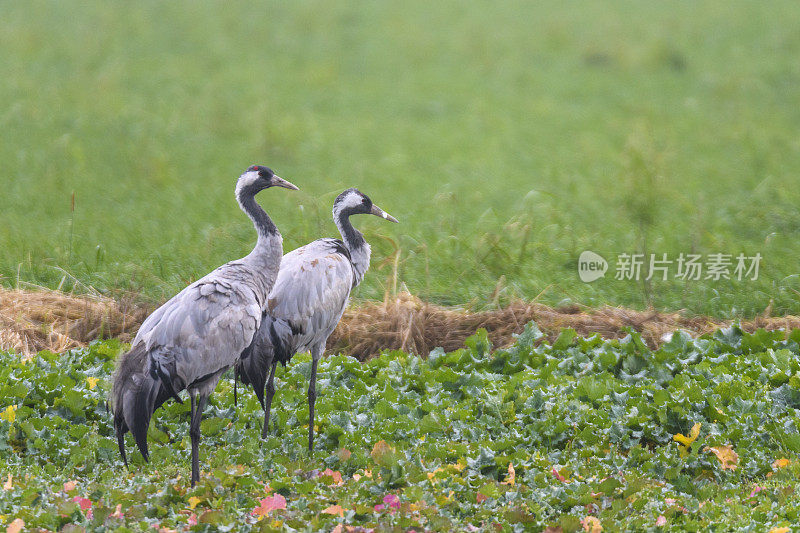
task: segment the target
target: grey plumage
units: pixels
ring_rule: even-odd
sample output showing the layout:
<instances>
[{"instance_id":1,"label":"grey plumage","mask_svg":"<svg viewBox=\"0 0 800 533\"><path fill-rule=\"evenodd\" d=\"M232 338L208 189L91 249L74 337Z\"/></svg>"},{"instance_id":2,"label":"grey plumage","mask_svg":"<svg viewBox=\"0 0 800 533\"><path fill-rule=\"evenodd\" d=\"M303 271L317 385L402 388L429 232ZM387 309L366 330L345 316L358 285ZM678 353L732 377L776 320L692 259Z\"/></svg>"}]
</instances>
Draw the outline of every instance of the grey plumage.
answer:
<instances>
[{"instance_id":1,"label":"grey plumage","mask_svg":"<svg viewBox=\"0 0 800 533\"><path fill-rule=\"evenodd\" d=\"M223 265L184 289L149 316L141 326L132 344L132 349L121 357L113 382L111 398L120 453L127 464L124 446L124 434L130 429L144 458L149 458L146 436L151 414L165 401L171 397L181 402L178 392L188 388L192 406L191 434L192 438L192 484L199 480L198 452L199 430L203 407L222 374L236 363L243 350L250 345L260 325L267 296L273 285L279 269L282 253L282 237L269 217L255 201L254 196L263 189L274 186L296 189L294 185L279 178L267 167L252 166L237 181L236 196L241 208L251 217L258 234L258 241L252 252L244 258Z\"/></svg>"},{"instance_id":2,"label":"grey plumage","mask_svg":"<svg viewBox=\"0 0 800 533\"><path fill-rule=\"evenodd\" d=\"M334 220L342 236L342 240L326 238L314 241L285 255L274 286L269 295L263 318L252 345L244 352L237 366L237 372L242 378L243 383L252 385L265 411L265 416L262 437L267 435L271 404L274 393L274 373L278 363L286 364L294 354L309 351L312 356L312 369L309 390L309 450L313 450L314 422L314 407L316 396L316 374L317 364L324 351L327 339L336 327L347 305L351 290L359 284L369 266L370 248L361 234L350 224L349 217L354 214L372 214L396 222L392 217L373 204L367 196L355 189L347 189L334 202L333 214Z\"/></svg>"}]
</instances>

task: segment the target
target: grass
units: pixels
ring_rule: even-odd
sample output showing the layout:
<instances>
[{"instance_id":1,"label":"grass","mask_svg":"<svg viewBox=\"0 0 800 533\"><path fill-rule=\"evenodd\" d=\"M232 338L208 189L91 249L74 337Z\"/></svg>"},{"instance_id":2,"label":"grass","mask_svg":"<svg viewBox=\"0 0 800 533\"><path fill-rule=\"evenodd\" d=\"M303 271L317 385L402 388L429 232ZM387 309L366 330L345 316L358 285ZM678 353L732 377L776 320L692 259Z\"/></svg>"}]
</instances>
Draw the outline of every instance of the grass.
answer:
<instances>
[{"instance_id":1,"label":"grass","mask_svg":"<svg viewBox=\"0 0 800 533\"><path fill-rule=\"evenodd\" d=\"M0 215L0 283L10 287L22 282L66 288L91 286L105 293L130 289L161 301L219 264L248 252L254 233L232 198L234 178L251 162L266 163L302 188L302 192L267 191L259 197L282 229L286 250L336 231L328 216L333 197L346 187L357 186L403 223L397 226L359 219L375 249L373 268L357 296L379 299L390 282L391 266L377 267L399 248L398 280L420 297L437 303L485 306L517 296L554 304L564 301L687 310L724 317L759 314L773 301L772 313L797 313L800 218L798 189L800 106L800 9L794 1L779 1L764 5L750 2L583 2L580 7L519 2L465 6L455 2L356 3L274 2L255 8L249 3L142 2L126 5L93 1L76 5L37 1L3 4L0 170L3 187ZM653 281L649 286L607 277L587 285L576 278L576 258L586 248L612 259L622 252L763 254L759 281Z\"/></svg>"},{"instance_id":2,"label":"grass","mask_svg":"<svg viewBox=\"0 0 800 533\"><path fill-rule=\"evenodd\" d=\"M232 377L226 376L219 384L202 423L201 482L189 488L189 402L167 404L156 412L149 434L151 462L145 465L128 434L130 470L126 471L117 452L111 418L103 408L120 342L108 341L62 354L42 352L28 361L0 352L0 525L22 520L32 530L148 531L162 528L199 531L334 531L339 524L366 531L541 531L548 526L569 532L589 530L593 519L606 531L766 531L774 527L795 527L800 517L797 492L800 410L800 331L744 333L734 326L696 339L680 334L654 352L636 334L617 340L581 337L566 329L550 344L532 322L511 348L492 351L484 330L467 340L465 348L448 353L436 349L427 359L394 350L362 363L348 356L332 356L321 361L318 384L316 449L311 457L307 451L309 354L303 354L278 370L270 433L266 442L260 438L263 413L252 392L239 391L239 406L234 408Z\"/></svg>"}]
</instances>

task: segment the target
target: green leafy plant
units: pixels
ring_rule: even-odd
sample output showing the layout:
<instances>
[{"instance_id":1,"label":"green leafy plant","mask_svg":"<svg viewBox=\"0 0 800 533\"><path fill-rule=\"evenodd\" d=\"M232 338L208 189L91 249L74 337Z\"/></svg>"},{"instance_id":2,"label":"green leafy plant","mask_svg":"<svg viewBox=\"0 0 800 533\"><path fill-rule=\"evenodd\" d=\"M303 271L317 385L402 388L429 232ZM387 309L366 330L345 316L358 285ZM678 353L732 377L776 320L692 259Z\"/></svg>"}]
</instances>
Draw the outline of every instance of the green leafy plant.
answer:
<instances>
[{"instance_id":1,"label":"green leafy plant","mask_svg":"<svg viewBox=\"0 0 800 533\"><path fill-rule=\"evenodd\" d=\"M184 476L189 466L188 405L169 403L157 412L150 429L152 461L148 465L134 452L130 471L125 470L118 455L105 403L115 359L124 347L114 340L61 354L43 352L26 362L11 354L0 354L0 518L6 527L21 519L27 528L147 529L330 530L340 526L383 528L539 530L552 525L568 530L602 527L606 530L689 530L782 527L800 520L800 501L795 493L800 447L800 331L746 333L735 326L695 340L679 332L658 350L650 350L635 332L620 340L585 339L566 329L551 346L532 322L509 349L493 349L481 330L460 350L448 353L436 349L426 358L395 351L362 363L346 356L332 356L321 363L318 402L320 445L310 458L304 447L308 418L305 396L311 358L301 355L276 375L275 424L267 441L260 440L261 409L253 394L240 394L239 408L234 408L231 376L222 379L203 425L202 480L193 490Z\"/></svg>"}]
</instances>

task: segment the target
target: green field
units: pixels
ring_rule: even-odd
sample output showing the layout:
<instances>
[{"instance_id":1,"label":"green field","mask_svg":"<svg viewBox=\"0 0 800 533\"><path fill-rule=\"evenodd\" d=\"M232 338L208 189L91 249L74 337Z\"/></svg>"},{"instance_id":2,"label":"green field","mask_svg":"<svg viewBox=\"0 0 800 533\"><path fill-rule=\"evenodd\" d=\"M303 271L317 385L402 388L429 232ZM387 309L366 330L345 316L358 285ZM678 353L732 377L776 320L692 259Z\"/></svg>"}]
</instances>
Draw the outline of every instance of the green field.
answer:
<instances>
[{"instance_id":1,"label":"green field","mask_svg":"<svg viewBox=\"0 0 800 533\"><path fill-rule=\"evenodd\" d=\"M270 437L261 441L262 410L252 392L239 392L239 407L234 409L232 378L222 379L202 422L201 482L189 488L189 405L170 402L156 413L149 432L151 463L144 464L129 435L127 443L132 468L127 473L117 452L111 418L103 407L120 344L114 340L60 355L44 352L26 363L14 355L0 354L0 525L23 519L27 527L55 531L69 524L93 531L143 531L164 528L199 531L332 531L339 524L381 531L541 531L549 525L573 533L592 516L605 531L759 531L800 525L797 479L800 475L800 331L747 334L735 327L695 340L679 334L657 351L648 350L637 333L622 340L583 339L566 329L552 345L538 342L542 335L532 323L510 349L492 351L483 331L468 340L466 348L449 353L436 350L427 359L394 351L363 363L346 356L327 357L320 366L317 407L318 436L313 458L307 453L309 355L300 356L278 374Z\"/></svg>"},{"instance_id":2,"label":"green field","mask_svg":"<svg viewBox=\"0 0 800 533\"><path fill-rule=\"evenodd\" d=\"M376 219L360 221L375 249L373 267L357 297L382 298L392 270L375 268L398 247L401 251L397 280L425 299L439 303L484 306L518 296L554 304L564 301L687 310L721 316L758 314L774 299L773 313L797 312L800 217L797 172L800 167L800 9L796 2L584 2L577 4L417 2L273 2L258 8L247 2L62 3L37 1L0 3L0 132L0 285L23 283L108 293L132 289L157 302L219 264L247 253L255 237L231 194L236 176L253 161L266 164L301 187L302 192L268 191L259 196L284 233L286 250L336 231L328 216L333 197L346 187L357 186L403 223L392 227ZM588 286L577 279L577 255L588 248L610 259L623 252L763 254L759 281L654 281L651 287L607 277Z\"/></svg>"}]
</instances>

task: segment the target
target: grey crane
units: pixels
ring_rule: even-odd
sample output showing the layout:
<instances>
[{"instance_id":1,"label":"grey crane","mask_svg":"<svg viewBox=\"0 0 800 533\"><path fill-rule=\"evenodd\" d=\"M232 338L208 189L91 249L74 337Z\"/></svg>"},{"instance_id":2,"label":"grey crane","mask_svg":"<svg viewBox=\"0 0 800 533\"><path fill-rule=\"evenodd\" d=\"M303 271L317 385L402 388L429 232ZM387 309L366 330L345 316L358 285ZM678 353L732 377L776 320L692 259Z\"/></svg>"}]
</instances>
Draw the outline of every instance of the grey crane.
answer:
<instances>
[{"instance_id":1,"label":"grey crane","mask_svg":"<svg viewBox=\"0 0 800 533\"><path fill-rule=\"evenodd\" d=\"M252 165L238 178L235 193L240 207L252 220L258 235L257 243L251 253L244 258L224 264L184 289L160 307L145 320L133 341L131 350L122 355L113 379L111 401L119 450L127 466L123 434L130 430L143 457L148 461L147 431L152 413L170 397L182 403L178 393L187 388L191 401L190 433L192 445L192 486L199 480L199 462L198 451L202 413L209 397L223 373L237 362L242 352L251 342L259 328L268 295L274 284L282 258L282 238L275 224L255 200L255 194L267 188L276 186L297 190L296 186L277 176L266 166Z\"/></svg>"},{"instance_id":2,"label":"grey crane","mask_svg":"<svg viewBox=\"0 0 800 533\"><path fill-rule=\"evenodd\" d=\"M313 451L317 364L324 351L327 339L336 327L347 305L351 290L362 281L370 262L370 247L361 233L352 226L349 217L355 214L372 214L396 223L396 219L372 203L369 197L352 187L340 194L333 204L333 218L343 240L327 238L319 239L286 254L283 258L276 282L270 294L261 324L252 344L243 354L236 368L244 383L252 385L265 412L262 438L267 436L271 405L275 391L274 382L275 370L279 362L285 365L295 353L310 351L312 356L311 376L308 392L309 414L309 452Z\"/></svg>"}]
</instances>

